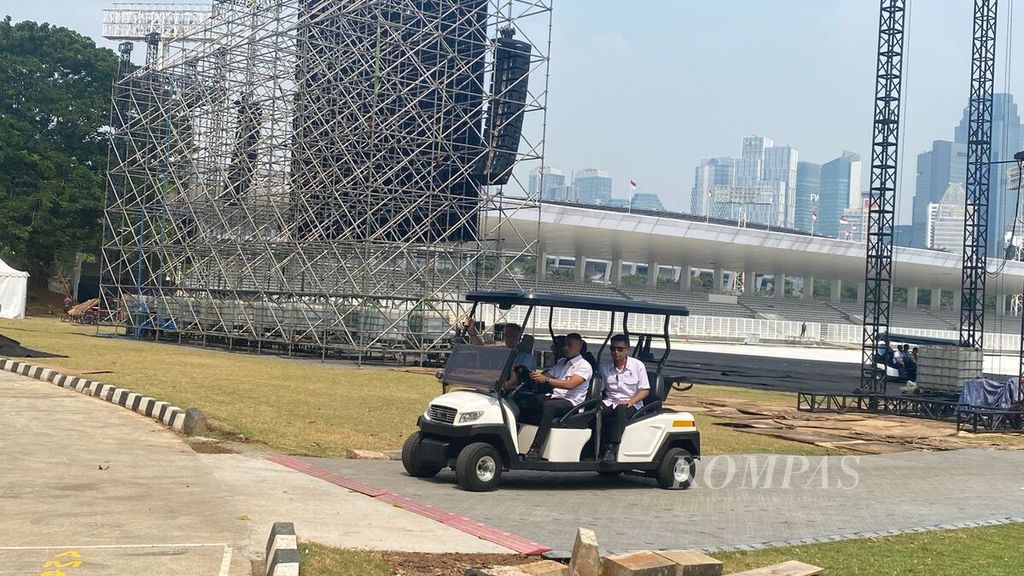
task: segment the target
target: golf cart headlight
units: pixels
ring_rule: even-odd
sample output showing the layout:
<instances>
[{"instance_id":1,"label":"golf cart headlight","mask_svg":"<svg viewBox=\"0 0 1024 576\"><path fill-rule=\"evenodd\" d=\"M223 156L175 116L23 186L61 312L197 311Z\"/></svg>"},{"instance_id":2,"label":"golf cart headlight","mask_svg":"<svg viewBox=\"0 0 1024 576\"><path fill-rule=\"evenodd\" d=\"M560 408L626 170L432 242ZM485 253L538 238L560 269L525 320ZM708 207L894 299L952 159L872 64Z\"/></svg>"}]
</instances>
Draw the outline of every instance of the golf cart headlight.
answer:
<instances>
[{"instance_id":1,"label":"golf cart headlight","mask_svg":"<svg viewBox=\"0 0 1024 576\"><path fill-rule=\"evenodd\" d=\"M483 411L474 411L472 412L464 412L460 414L459 419L459 424L472 422L477 420L483 415Z\"/></svg>"}]
</instances>

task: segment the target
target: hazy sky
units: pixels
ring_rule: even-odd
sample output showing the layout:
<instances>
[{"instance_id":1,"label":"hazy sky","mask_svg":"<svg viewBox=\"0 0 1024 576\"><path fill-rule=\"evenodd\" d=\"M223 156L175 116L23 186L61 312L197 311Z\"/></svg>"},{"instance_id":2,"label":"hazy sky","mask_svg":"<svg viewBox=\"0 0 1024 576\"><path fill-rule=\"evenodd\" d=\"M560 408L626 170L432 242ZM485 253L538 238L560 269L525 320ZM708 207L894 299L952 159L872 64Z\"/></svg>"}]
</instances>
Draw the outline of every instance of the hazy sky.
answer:
<instances>
[{"instance_id":1,"label":"hazy sky","mask_svg":"<svg viewBox=\"0 0 1024 576\"><path fill-rule=\"evenodd\" d=\"M694 168L703 157L739 156L742 136L758 133L799 149L800 159L823 163L847 149L859 153L865 165L865 188L870 149L878 7L877 0L555 0L547 140L547 164L569 170L593 167L609 170L615 179L615 195L625 197L629 178L639 182L639 192L656 192L671 209L688 210ZM972 0L910 0L904 100L906 105L898 220L909 223L917 154L928 149L933 139L951 139L968 96ZM111 4L101 0L0 0L0 14L68 26L112 48L115 44L100 39L101 10ZM1023 95L1024 74L1005 75L1007 39L1013 47L1010 60L1024 61L1024 37L1014 42L1006 27L1011 1L1000 3L997 90ZM1024 14L1013 13L1012 22L1019 28Z\"/></svg>"}]
</instances>

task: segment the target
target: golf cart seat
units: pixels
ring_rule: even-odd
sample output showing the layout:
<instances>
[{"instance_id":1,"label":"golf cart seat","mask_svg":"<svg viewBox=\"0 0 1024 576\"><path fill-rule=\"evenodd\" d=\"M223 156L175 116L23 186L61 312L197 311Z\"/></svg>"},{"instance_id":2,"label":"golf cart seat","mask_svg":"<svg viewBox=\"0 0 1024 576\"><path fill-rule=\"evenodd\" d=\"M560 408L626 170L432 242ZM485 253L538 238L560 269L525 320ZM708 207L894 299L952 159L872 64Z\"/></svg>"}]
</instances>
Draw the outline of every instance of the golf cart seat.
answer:
<instances>
[{"instance_id":1,"label":"golf cart seat","mask_svg":"<svg viewBox=\"0 0 1024 576\"><path fill-rule=\"evenodd\" d=\"M647 371L650 387L650 391L647 398L643 401L643 406L630 420L636 420L652 416L660 413L662 409L663 403L666 400L670 390L670 384L665 380L664 376L654 371Z\"/></svg>"}]
</instances>

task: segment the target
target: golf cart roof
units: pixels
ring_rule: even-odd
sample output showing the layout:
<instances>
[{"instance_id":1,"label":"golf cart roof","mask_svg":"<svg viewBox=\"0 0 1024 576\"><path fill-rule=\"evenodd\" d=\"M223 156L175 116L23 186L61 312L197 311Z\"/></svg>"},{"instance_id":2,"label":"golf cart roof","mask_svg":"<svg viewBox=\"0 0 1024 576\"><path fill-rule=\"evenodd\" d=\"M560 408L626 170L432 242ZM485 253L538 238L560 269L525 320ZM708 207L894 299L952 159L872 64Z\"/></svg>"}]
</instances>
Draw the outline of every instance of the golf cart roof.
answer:
<instances>
[{"instance_id":1,"label":"golf cart roof","mask_svg":"<svg viewBox=\"0 0 1024 576\"><path fill-rule=\"evenodd\" d=\"M883 341L928 346L943 346L960 347L959 340L908 335L904 335L892 333L893 334L881 334L878 341Z\"/></svg>"},{"instance_id":2,"label":"golf cart roof","mask_svg":"<svg viewBox=\"0 0 1024 576\"><path fill-rule=\"evenodd\" d=\"M554 294L523 291L471 291L466 294L466 300L470 301L497 305L501 309L507 309L519 305L618 312L637 314L649 314L675 316L689 316L689 310L683 306L650 303L637 300Z\"/></svg>"}]
</instances>

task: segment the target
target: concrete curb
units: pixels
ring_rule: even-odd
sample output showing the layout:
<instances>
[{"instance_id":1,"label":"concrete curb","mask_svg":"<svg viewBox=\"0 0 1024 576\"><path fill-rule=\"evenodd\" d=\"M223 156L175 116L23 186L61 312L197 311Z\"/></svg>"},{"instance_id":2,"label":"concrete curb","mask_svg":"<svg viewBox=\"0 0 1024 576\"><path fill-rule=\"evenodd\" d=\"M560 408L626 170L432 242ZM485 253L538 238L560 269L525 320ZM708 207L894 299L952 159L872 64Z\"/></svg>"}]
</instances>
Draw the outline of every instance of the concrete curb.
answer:
<instances>
[{"instance_id":1,"label":"concrete curb","mask_svg":"<svg viewBox=\"0 0 1024 576\"><path fill-rule=\"evenodd\" d=\"M299 576L299 556L297 548L297 541L294 524L290 522L275 522L272 527L266 547L266 576Z\"/></svg>"},{"instance_id":2,"label":"concrete curb","mask_svg":"<svg viewBox=\"0 0 1024 576\"><path fill-rule=\"evenodd\" d=\"M205 430L205 418L199 410L191 409L187 411L162 401L111 385L79 377L66 375L53 370L6 358L0 357L0 369L13 373L37 379L118 405L146 417L152 418L179 433L188 434L199 428Z\"/></svg>"}]
</instances>

